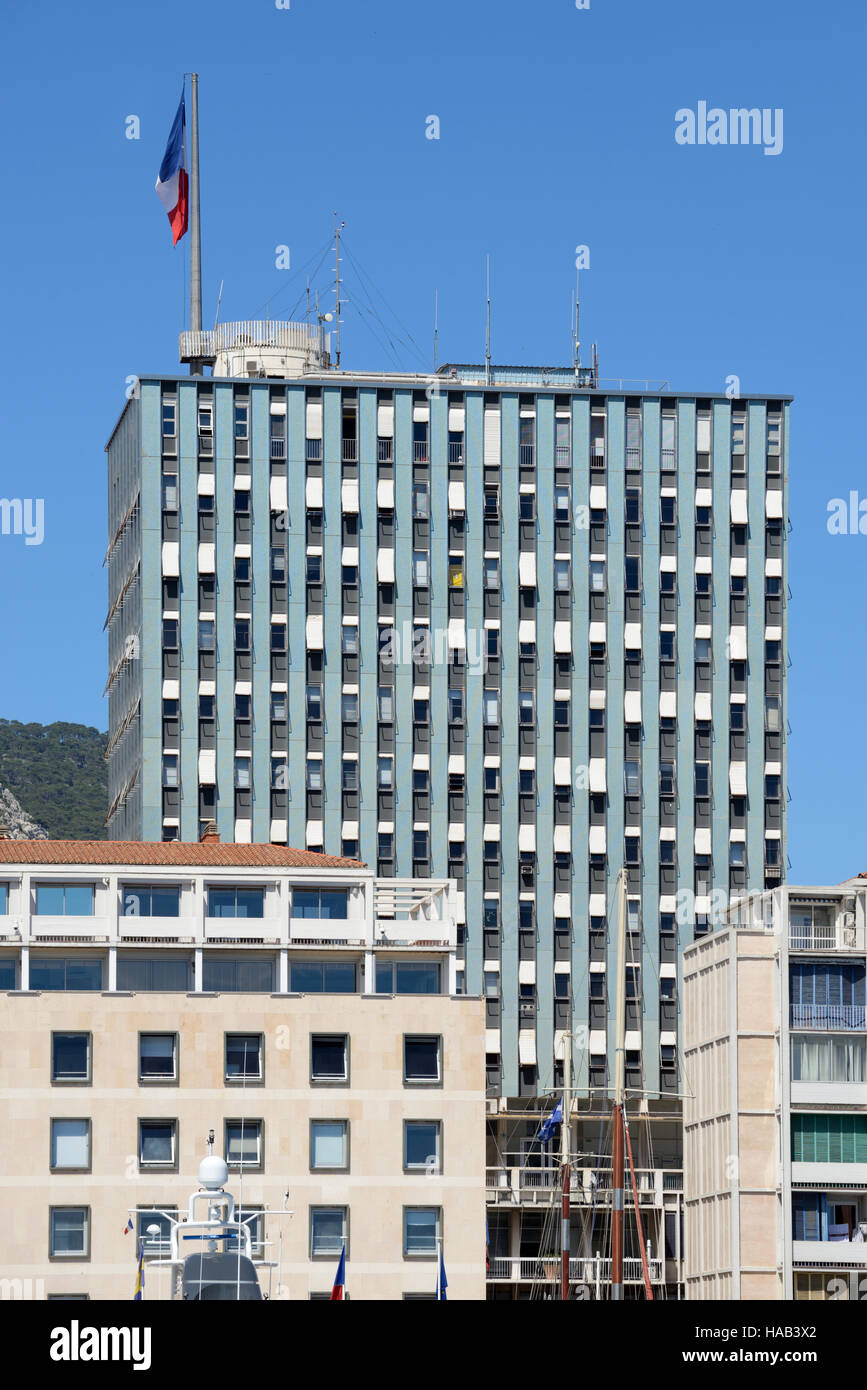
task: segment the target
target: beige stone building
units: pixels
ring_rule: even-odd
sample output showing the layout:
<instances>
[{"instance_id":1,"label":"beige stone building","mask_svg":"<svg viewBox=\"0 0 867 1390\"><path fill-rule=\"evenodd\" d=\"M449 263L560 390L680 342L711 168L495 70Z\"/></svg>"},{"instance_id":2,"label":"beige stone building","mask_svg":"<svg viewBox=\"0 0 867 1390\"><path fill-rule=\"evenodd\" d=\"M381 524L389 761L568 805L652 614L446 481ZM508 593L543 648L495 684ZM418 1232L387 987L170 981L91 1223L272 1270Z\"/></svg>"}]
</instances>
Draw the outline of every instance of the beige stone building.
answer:
<instances>
[{"instance_id":1,"label":"beige stone building","mask_svg":"<svg viewBox=\"0 0 867 1390\"><path fill-rule=\"evenodd\" d=\"M724 926L686 948L683 965L685 1050L684 1173L687 1297L691 1299L849 1299L867 1295L867 1035L865 1031L865 958L867 887L858 879L830 888L784 887L746 897L730 906Z\"/></svg>"},{"instance_id":2,"label":"beige stone building","mask_svg":"<svg viewBox=\"0 0 867 1390\"><path fill-rule=\"evenodd\" d=\"M229 1167L228 1189L253 1223L254 1254L271 1265L259 1278L272 1299L328 1296L344 1243L348 1297L381 1300L434 1296L441 1251L451 1299L482 1299L485 1291L485 1080L483 1003L455 993L455 928L448 880L379 881L360 864L274 846L74 844L0 841L0 1219L4 1233L3 1297L131 1298L138 1242L145 1251L145 1299L170 1297L166 1213L185 1211L210 1134Z\"/></svg>"}]
</instances>

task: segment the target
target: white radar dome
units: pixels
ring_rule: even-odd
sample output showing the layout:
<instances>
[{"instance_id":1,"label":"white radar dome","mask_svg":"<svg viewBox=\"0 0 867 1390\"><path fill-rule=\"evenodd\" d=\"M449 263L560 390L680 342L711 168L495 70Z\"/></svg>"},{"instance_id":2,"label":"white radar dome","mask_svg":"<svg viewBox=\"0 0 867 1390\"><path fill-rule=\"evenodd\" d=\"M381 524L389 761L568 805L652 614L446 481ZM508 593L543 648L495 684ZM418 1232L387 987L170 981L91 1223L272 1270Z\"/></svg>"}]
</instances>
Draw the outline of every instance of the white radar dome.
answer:
<instances>
[{"instance_id":1,"label":"white radar dome","mask_svg":"<svg viewBox=\"0 0 867 1390\"><path fill-rule=\"evenodd\" d=\"M220 1190L228 1179L228 1168L224 1159L216 1155L209 1155L202 1160L199 1166L198 1175L200 1186L207 1190Z\"/></svg>"}]
</instances>

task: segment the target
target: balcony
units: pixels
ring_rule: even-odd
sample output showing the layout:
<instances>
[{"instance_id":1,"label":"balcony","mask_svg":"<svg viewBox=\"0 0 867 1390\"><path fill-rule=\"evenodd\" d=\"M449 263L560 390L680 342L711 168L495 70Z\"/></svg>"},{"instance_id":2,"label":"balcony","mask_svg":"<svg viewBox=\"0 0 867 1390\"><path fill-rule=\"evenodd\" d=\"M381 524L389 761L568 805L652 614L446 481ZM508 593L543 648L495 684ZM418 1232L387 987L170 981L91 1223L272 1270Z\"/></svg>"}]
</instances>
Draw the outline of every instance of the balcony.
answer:
<instances>
[{"instance_id":1,"label":"balcony","mask_svg":"<svg viewBox=\"0 0 867 1390\"><path fill-rule=\"evenodd\" d=\"M356 438L344 437L342 441L342 462L357 463L358 453L358 442Z\"/></svg>"},{"instance_id":2,"label":"balcony","mask_svg":"<svg viewBox=\"0 0 867 1390\"><path fill-rule=\"evenodd\" d=\"M426 946L446 949L454 947L454 940L450 934L448 922L422 919L377 919L375 926L375 945L393 947L413 947Z\"/></svg>"},{"instance_id":3,"label":"balcony","mask_svg":"<svg viewBox=\"0 0 867 1390\"><path fill-rule=\"evenodd\" d=\"M865 1029L865 1005L811 1004L791 1004L790 1009L790 1024L792 1028L806 1029L852 1031Z\"/></svg>"},{"instance_id":4,"label":"balcony","mask_svg":"<svg viewBox=\"0 0 867 1390\"><path fill-rule=\"evenodd\" d=\"M34 944L49 942L63 942L72 940L85 941L107 941L109 937L109 919L95 916L57 916L41 915L32 917L31 922L30 940Z\"/></svg>"},{"instance_id":5,"label":"balcony","mask_svg":"<svg viewBox=\"0 0 867 1390\"><path fill-rule=\"evenodd\" d=\"M503 1155L503 1163L486 1168L486 1190L488 1203L493 1205L538 1204L559 1200L559 1162L550 1152L540 1163L537 1149L535 1164L519 1153ZM571 1199L573 1207L610 1204L613 1175L612 1168L593 1169L572 1165ZM635 1174L640 1206L663 1207L663 1194L681 1193L683 1189L683 1173L681 1169L637 1169ZM631 1183L627 1172L625 1179L628 1201L631 1205Z\"/></svg>"},{"instance_id":6,"label":"balcony","mask_svg":"<svg viewBox=\"0 0 867 1390\"><path fill-rule=\"evenodd\" d=\"M281 460L286 458L286 442L284 438L272 437L270 441L270 456L271 460Z\"/></svg>"},{"instance_id":7,"label":"balcony","mask_svg":"<svg viewBox=\"0 0 867 1390\"><path fill-rule=\"evenodd\" d=\"M290 920L289 929L289 945L294 946L349 946L360 949L365 943L364 919L324 919L303 917Z\"/></svg>"},{"instance_id":8,"label":"balcony","mask_svg":"<svg viewBox=\"0 0 867 1390\"><path fill-rule=\"evenodd\" d=\"M560 1256L556 1255L517 1257L494 1257L490 1259L490 1266L487 1276L489 1282L516 1282L559 1281L561 1268ZM593 1285L611 1282L611 1259L598 1257L572 1257L569 1262L570 1282ZM623 1260L623 1283L643 1283L642 1259L629 1257ZM648 1262L651 1283L660 1283L664 1281L663 1261L652 1257Z\"/></svg>"},{"instance_id":9,"label":"balcony","mask_svg":"<svg viewBox=\"0 0 867 1390\"><path fill-rule=\"evenodd\" d=\"M190 941L195 937L195 920L191 917L165 917L133 915L118 917L118 936L121 941L181 940Z\"/></svg>"},{"instance_id":10,"label":"balcony","mask_svg":"<svg viewBox=\"0 0 867 1390\"><path fill-rule=\"evenodd\" d=\"M274 943L278 941L280 936L280 922L278 918L222 917L206 917L204 925L205 944L225 942L260 942Z\"/></svg>"},{"instance_id":11,"label":"balcony","mask_svg":"<svg viewBox=\"0 0 867 1390\"><path fill-rule=\"evenodd\" d=\"M796 1240L792 1242L792 1258L793 1264L816 1266L867 1266L867 1241L844 1240Z\"/></svg>"}]
</instances>

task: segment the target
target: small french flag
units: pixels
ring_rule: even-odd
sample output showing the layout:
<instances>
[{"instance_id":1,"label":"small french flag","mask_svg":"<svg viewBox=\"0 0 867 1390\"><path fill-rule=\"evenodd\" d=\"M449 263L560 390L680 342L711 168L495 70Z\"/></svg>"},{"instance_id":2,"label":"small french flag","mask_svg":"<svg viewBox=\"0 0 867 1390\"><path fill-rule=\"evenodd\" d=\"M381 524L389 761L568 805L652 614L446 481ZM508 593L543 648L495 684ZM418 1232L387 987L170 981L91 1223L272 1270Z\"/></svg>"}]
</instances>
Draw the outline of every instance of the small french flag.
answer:
<instances>
[{"instance_id":1,"label":"small french flag","mask_svg":"<svg viewBox=\"0 0 867 1390\"><path fill-rule=\"evenodd\" d=\"M186 165L185 130L185 103L183 93L171 130L155 188L168 216L175 246L187 230L188 220L188 177Z\"/></svg>"},{"instance_id":2,"label":"small french flag","mask_svg":"<svg viewBox=\"0 0 867 1390\"><path fill-rule=\"evenodd\" d=\"M132 1233L134 1226L131 1217L124 1228L124 1234Z\"/></svg>"},{"instance_id":3,"label":"small french flag","mask_svg":"<svg viewBox=\"0 0 867 1390\"><path fill-rule=\"evenodd\" d=\"M345 1244L342 1248L341 1255L330 1298L330 1301L343 1301L345 1288Z\"/></svg>"}]
</instances>

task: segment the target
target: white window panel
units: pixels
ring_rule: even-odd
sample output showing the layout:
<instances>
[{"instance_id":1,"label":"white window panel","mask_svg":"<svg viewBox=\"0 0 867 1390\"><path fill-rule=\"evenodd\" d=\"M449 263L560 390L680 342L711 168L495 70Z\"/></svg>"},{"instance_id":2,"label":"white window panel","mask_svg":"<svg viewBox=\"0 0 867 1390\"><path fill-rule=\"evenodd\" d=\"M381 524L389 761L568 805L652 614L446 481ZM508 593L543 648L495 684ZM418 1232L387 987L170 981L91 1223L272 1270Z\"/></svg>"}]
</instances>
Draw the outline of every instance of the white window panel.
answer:
<instances>
[{"instance_id":1,"label":"white window panel","mask_svg":"<svg viewBox=\"0 0 867 1390\"><path fill-rule=\"evenodd\" d=\"M521 483L519 487L519 493L533 495L536 491L536 485L532 482L527 483Z\"/></svg>"},{"instance_id":2,"label":"white window panel","mask_svg":"<svg viewBox=\"0 0 867 1390\"><path fill-rule=\"evenodd\" d=\"M536 1065L536 1045L535 1034L526 1028L519 1030L519 1061L521 1065Z\"/></svg>"},{"instance_id":3,"label":"white window panel","mask_svg":"<svg viewBox=\"0 0 867 1390\"><path fill-rule=\"evenodd\" d=\"M732 523L736 525L746 525L748 521L748 513L747 492L742 489L737 489L732 491L730 500L731 516Z\"/></svg>"},{"instance_id":4,"label":"white window panel","mask_svg":"<svg viewBox=\"0 0 867 1390\"><path fill-rule=\"evenodd\" d=\"M742 829L731 829L729 835L730 842L737 843L745 843L746 839L746 832Z\"/></svg>"},{"instance_id":5,"label":"white window panel","mask_svg":"<svg viewBox=\"0 0 867 1390\"><path fill-rule=\"evenodd\" d=\"M696 573L712 573L712 558L708 556L695 556L694 567Z\"/></svg>"},{"instance_id":6,"label":"white window panel","mask_svg":"<svg viewBox=\"0 0 867 1390\"><path fill-rule=\"evenodd\" d=\"M535 408L531 405L522 405L519 410L520 418L526 418L531 419L535 418Z\"/></svg>"},{"instance_id":7,"label":"white window panel","mask_svg":"<svg viewBox=\"0 0 867 1390\"><path fill-rule=\"evenodd\" d=\"M589 625L589 642L592 644L600 643L605 644L606 640L606 626L604 621L592 621Z\"/></svg>"},{"instance_id":8,"label":"white window panel","mask_svg":"<svg viewBox=\"0 0 867 1390\"><path fill-rule=\"evenodd\" d=\"M606 912L606 902L604 894L589 894L589 901L588 912L591 917L597 917L604 916Z\"/></svg>"},{"instance_id":9,"label":"white window panel","mask_svg":"<svg viewBox=\"0 0 867 1390\"><path fill-rule=\"evenodd\" d=\"M234 693L240 695L252 695L252 682L248 681L244 681L236 680L234 688Z\"/></svg>"},{"instance_id":10,"label":"white window panel","mask_svg":"<svg viewBox=\"0 0 867 1390\"><path fill-rule=\"evenodd\" d=\"M484 412L484 466L495 468L499 467L501 454L500 417L499 407L487 407Z\"/></svg>"},{"instance_id":11,"label":"white window panel","mask_svg":"<svg viewBox=\"0 0 867 1390\"><path fill-rule=\"evenodd\" d=\"M675 827L661 827L659 831L659 839L662 841L675 841L677 833Z\"/></svg>"},{"instance_id":12,"label":"white window panel","mask_svg":"<svg viewBox=\"0 0 867 1390\"><path fill-rule=\"evenodd\" d=\"M571 636L571 623L568 621L555 621L554 626L554 649L555 653L570 653L572 649Z\"/></svg>"},{"instance_id":13,"label":"white window panel","mask_svg":"<svg viewBox=\"0 0 867 1390\"><path fill-rule=\"evenodd\" d=\"M449 510L457 512L465 512L465 486L463 481L457 480L451 480L448 485L448 504Z\"/></svg>"},{"instance_id":14,"label":"white window panel","mask_svg":"<svg viewBox=\"0 0 867 1390\"><path fill-rule=\"evenodd\" d=\"M452 774L465 774L465 755L453 754L449 754L448 759L447 773Z\"/></svg>"},{"instance_id":15,"label":"white window panel","mask_svg":"<svg viewBox=\"0 0 867 1390\"><path fill-rule=\"evenodd\" d=\"M179 542L165 541L162 544L162 576L167 577L179 577Z\"/></svg>"},{"instance_id":16,"label":"white window panel","mask_svg":"<svg viewBox=\"0 0 867 1390\"><path fill-rule=\"evenodd\" d=\"M695 696L694 715L696 721L708 721L712 719L712 695L708 692L697 692Z\"/></svg>"},{"instance_id":17,"label":"white window panel","mask_svg":"<svg viewBox=\"0 0 867 1390\"><path fill-rule=\"evenodd\" d=\"M394 408L393 404L379 404L377 410L377 433L379 437L385 439L394 437Z\"/></svg>"},{"instance_id":18,"label":"white window panel","mask_svg":"<svg viewBox=\"0 0 867 1390\"><path fill-rule=\"evenodd\" d=\"M450 822L448 826L448 840L451 842L459 842L465 840L465 827L463 823Z\"/></svg>"},{"instance_id":19,"label":"white window panel","mask_svg":"<svg viewBox=\"0 0 867 1390\"><path fill-rule=\"evenodd\" d=\"M783 495L781 490L768 490L766 494L766 517L773 519L777 518L781 519L783 515L782 502Z\"/></svg>"},{"instance_id":20,"label":"white window panel","mask_svg":"<svg viewBox=\"0 0 867 1390\"><path fill-rule=\"evenodd\" d=\"M713 504L713 496L712 489L708 488L698 487L695 493L695 507L711 508Z\"/></svg>"},{"instance_id":21,"label":"white window panel","mask_svg":"<svg viewBox=\"0 0 867 1390\"><path fill-rule=\"evenodd\" d=\"M272 400L270 403L270 414L273 416L285 416L287 413L287 407L285 401L278 401Z\"/></svg>"},{"instance_id":22,"label":"white window panel","mask_svg":"<svg viewBox=\"0 0 867 1390\"><path fill-rule=\"evenodd\" d=\"M641 623L626 623L624 627L624 647L631 650L640 649L642 645Z\"/></svg>"},{"instance_id":23,"label":"white window panel","mask_svg":"<svg viewBox=\"0 0 867 1390\"><path fill-rule=\"evenodd\" d=\"M430 416L430 409L429 404L416 403L413 407L413 419L414 423L428 423Z\"/></svg>"},{"instance_id":24,"label":"white window panel","mask_svg":"<svg viewBox=\"0 0 867 1390\"><path fill-rule=\"evenodd\" d=\"M606 854L607 839L605 826L591 826L589 829L589 852L592 854Z\"/></svg>"},{"instance_id":25,"label":"white window panel","mask_svg":"<svg viewBox=\"0 0 867 1390\"><path fill-rule=\"evenodd\" d=\"M746 704L746 693L730 693L730 703L735 704Z\"/></svg>"},{"instance_id":26,"label":"white window panel","mask_svg":"<svg viewBox=\"0 0 867 1390\"><path fill-rule=\"evenodd\" d=\"M501 626L501 620L498 618L486 618L484 621L484 627L486 630L491 629L499 629Z\"/></svg>"},{"instance_id":27,"label":"white window panel","mask_svg":"<svg viewBox=\"0 0 867 1390\"><path fill-rule=\"evenodd\" d=\"M252 490L252 478L250 474L236 474L234 480L234 490L243 492Z\"/></svg>"},{"instance_id":28,"label":"white window panel","mask_svg":"<svg viewBox=\"0 0 867 1390\"><path fill-rule=\"evenodd\" d=\"M782 766L780 762L765 762L765 775L775 775L780 776L782 773Z\"/></svg>"},{"instance_id":29,"label":"white window panel","mask_svg":"<svg viewBox=\"0 0 867 1390\"><path fill-rule=\"evenodd\" d=\"M605 1030L591 1030L589 1037L589 1051L591 1056L605 1055L607 1051L607 1040Z\"/></svg>"},{"instance_id":30,"label":"white window panel","mask_svg":"<svg viewBox=\"0 0 867 1390\"><path fill-rule=\"evenodd\" d=\"M677 569L677 557L674 555L662 555L660 558L659 567L661 572L671 572L676 573Z\"/></svg>"},{"instance_id":31,"label":"white window panel","mask_svg":"<svg viewBox=\"0 0 867 1390\"><path fill-rule=\"evenodd\" d=\"M175 679L164 679L162 687L162 699L180 699L180 681Z\"/></svg>"},{"instance_id":32,"label":"white window panel","mask_svg":"<svg viewBox=\"0 0 867 1390\"><path fill-rule=\"evenodd\" d=\"M518 839L518 847L520 852L534 852L536 848L536 828L534 824L526 824L519 826Z\"/></svg>"},{"instance_id":33,"label":"white window panel","mask_svg":"<svg viewBox=\"0 0 867 1390\"><path fill-rule=\"evenodd\" d=\"M532 960L523 960L519 962L519 984L536 984L536 963Z\"/></svg>"},{"instance_id":34,"label":"white window panel","mask_svg":"<svg viewBox=\"0 0 867 1390\"><path fill-rule=\"evenodd\" d=\"M591 974L606 974L606 963L603 961L599 961L590 963L589 969Z\"/></svg>"},{"instance_id":35,"label":"white window panel","mask_svg":"<svg viewBox=\"0 0 867 1390\"><path fill-rule=\"evenodd\" d=\"M626 723L641 723L641 691L626 691L624 695L624 718Z\"/></svg>"},{"instance_id":36,"label":"white window panel","mask_svg":"<svg viewBox=\"0 0 867 1390\"><path fill-rule=\"evenodd\" d=\"M308 615L306 619L306 646L308 650L324 650L323 615Z\"/></svg>"},{"instance_id":37,"label":"white window panel","mask_svg":"<svg viewBox=\"0 0 867 1390\"><path fill-rule=\"evenodd\" d=\"M520 553L519 558L519 584L524 587L536 587L536 557L534 552L525 551Z\"/></svg>"},{"instance_id":38,"label":"white window panel","mask_svg":"<svg viewBox=\"0 0 867 1390\"><path fill-rule=\"evenodd\" d=\"M729 639L729 656L730 660L746 660L747 656L747 636L745 627L734 627L730 630Z\"/></svg>"},{"instance_id":39,"label":"white window panel","mask_svg":"<svg viewBox=\"0 0 867 1390\"><path fill-rule=\"evenodd\" d=\"M358 695L359 691L359 685L352 683L344 683L342 686L342 694L349 694Z\"/></svg>"},{"instance_id":40,"label":"white window panel","mask_svg":"<svg viewBox=\"0 0 867 1390\"><path fill-rule=\"evenodd\" d=\"M782 561L779 559L767 559L765 563L765 576L782 578Z\"/></svg>"},{"instance_id":41,"label":"white window panel","mask_svg":"<svg viewBox=\"0 0 867 1390\"><path fill-rule=\"evenodd\" d=\"M305 840L307 846L318 846L324 844L324 832L323 828L324 824L322 820L308 820L306 824L306 831Z\"/></svg>"},{"instance_id":42,"label":"white window panel","mask_svg":"<svg viewBox=\"0 0 867 1390\"><path fill-rule=\"evenodd\" d=\"M604 690L591 690L589 693L589 709L606 709L606 691Z\"/></svg>"},{"instance_id":43,"label":"white window panel","mask_svg":"<svg viewBox=\"0 0 867 1390\"><path fill-rule=\"evenodd\" d=\"M640 1051L642 1042L641 1032L638 1030L627 1030L625 1036L625 1047L627 1051Z\"/></svg>"},{"instance_id":44,"label":"white window panel","mask_svg":"<svg viewBox=\"0 0 867 1390\"><path fill-rule=\"evenodd\" d=\"M430 755L423 753L414 753L413 756L412 766L413 770L430 770Z\"/></svg>"},{"instance_id":45,"label":"white window panel","mask_svg":"<svg viewBox=\"0 0 867 1390\"><path fill-rule=\"evenodd\" d=\"M466 637L465 622L463 618L450 618L448 627L447 644L449 649L462 650L466 650Z\"/></svg>"},{"instance_id":46,"label":"white window panel","mask_svg":"<svg viewBox=\"0 0 867 1390\"><path fill-rule=\"evenodd\" d=\"M248 844L252 843L252 821L248 817L241 819L236 819L235 824L234 837L235 843L242 844Z\"/></svg>"},{"instance_id":47,"label":"white window panel","mask_svg":"<svg viewBox=\"0 0 867 1390\"><path fill-rule=\"evenodd\" d=\"M311 402L306 403L306 437L310 439L322 439L322 406L321 402Z\"/></svg>"},{"instance_id":48,"label":"white window panel","mask_svg":"<svg viewBox=\"0 0 867 1390\"><path fill-rule=\"evenodd\" d=\"M500 1053L500 1031L497 1029L486 1029L484 1034L486 1054L497 1055Z\"/></svg>"},{"instance_id":49,"label":"white window panel","mask_svg":"<svg viewBox=\"0 0 867 1390\"><path fill-rule=\"evenodd\" d=\"M518 764L519 770L534 770L536 765L536 760L534 755L522 755L519 757Z\"/></svg>"},{"instance_id":50,"label":"white window panel","mask_svg":"<svg viewBox=\"0 0 867 1390\"><path fill-rule=\"evenodd\" d=\"M782 641L782 631L781 627L775 626L767 626L765 629L765 639L769 641Z\"/></svg>"},{"instance_id":51,"label":"white window panel","mask_svg":"<svg viewBox=\"0 0 867 1390\"><path fill-rule=\"evenodd\" d=\"M377 483L377 507L384 510L394 510L394 479L380 479Z\"/></svg>"},{"instance_id":52,"label":"white window panel","mask_svg":"<svg viewBox=\"0 0 867 1390\"><path fill-rule=\"evenodd\" d=\"M730 574L733 576L747 576L747 561L746 557L732 557L730 561Z\"/></svg>"},{"instance_id":53,"label":"white window panel","mask_svg":"<svg viewBox=\"0 0 867 1390\"><path fill-rule=\"evenodd\" d=\"M709 828L702 828L700 827L695 829L694 838L694 853L701 855L710 855L712 851L711 846L711 832Z\"/></svg>"},{"instance_id":54,"label":"white window panel","mask_svg":"<svg viewBox=\"0 0 867 1390\"><path fill-rule=\"evenodd\" d=\"M317 510L321 509L323 505L323 478L320 476L308 476L306 480L305 491L305 497L306 507L310 509Z\"/></svg>"},{"instance_id":55,"label":"white window panel","mask_svg":"<svg viewBox=\"0 0 867 1390\"><path fill-rule=\"evenodd\" d=\"M463 432L465 428L465 408L462 406L449 406L448 413L448 428L450 432Z\"/></svg>"},{"instance_id":56,"label":"white window panel","mask_svg":"<svg viewBox=\"0 0 867 1390\"><path fill-rule=\"evenodd\" d=\"M252 550L250 544L236 543L234 547L234 554L235 558L251 558Z\"/></svg>"},{"instance_id":57,"label":"white window panel","mask_svg":"<svg viewBox=\"0 0 867 1390\"><path fill-rule=\"evenodd\" d=\"M357 514L359 510L359 487L357 479L343 479L341 486L341 508L343 513L352 514Z\"/></svg>"},{"instance_id":58,"label":"white window panel","mask_svg":"<svg viewBox=\"0 0 867 1390\"><path fill-rule=\"evenodd\" d=\"M379 582L393 583L395 578L394 555L394 549L386 548L377 551L377 575Z\"/></svg>"},{"instance_id":59,"label":"white window panel","mask_svg":"<svg viewBox=\"0 0 867 1390\"><path fill-rule=\"evenodd\" d=\"M677 1036L675 1032L666 1030L660 1033L660 1045L663 1047L676 1047L677 1043Z\"/></svg>"},{"instance_id":60,"label":"white window panel","mask_svg":"<svg viewBox=\"0 0 867 1390\"><path fill-rule=\"evenodd\" d=\"M675 691L662 691L659 697L659 714L660 718L677 718L677 695Z\"/></svg>"},{"instance_id":61,"label":"white window panel","mask_svg":"<svg viewBox=\"0 0 867 1390\"><path fill-rule=\"evenodd\" d=\"M660 978L676 978L677 974L677 968L675 963L664 963L659 966Z\"/></svg>"},{"instance_id":62,"label":"white window panel","mask_svg":"<svg viewBox=\"0 0 867 1390\"><path fill-rule=\"evenodd\" d=\"M199 543L198 550L198 572L206 574L215 574L215 543Z\"/></svg>"},{"instance_id":63,"label":"white window panel","mask_svg":"<svg viewBox=\"0 0 867 1390\"><path fill-rule=\"evenodd\" d=\"M483 838L485 842L498 842L501 837L501 828L498 823L488 822L484 824L483 833Z\"/></svg>"},{"instance_id":64,"label":"white window panel","mask_svg":"<svg viewBox=\"0 0 867 1390\"><path fill-rule=\"evenodd\" d=\"M659 899L659 912L667 914L676 912L676 895L661 895Z\"/></svg>"},{"instance_id":65,"label":"white window panel","mask_svg":"<svg viewBox=\"0 0 867 1390\"><path fill-rule=\"evenodd\" d=\"M341 561L343 566L357 566L359 563L359 551L358 547L343 546Z\"/></svg>"},{"instance_id":66,"label":"white window panel","mask_svg":"<svg viewBox=\"0 0 867 1390\"><path fill-rule=\"evenodd\" d=\"M660 489L660 495L663 497L677 497L677 488L672 486L662 486Z\"/></svg>"},{"instance_id":67,"label":"white window panel","mask_svg":"<svg viewBox=\"0 0 867 1390\"><path fill-rule=\"evenodd\" d=\"M286 511L288 507L287 478L280 476L274 476L270 478L269 495L270 511Z\"/></svg>"},{"instance_id":68,"label":"white window panel","mask_svg":"<svg viewBox=\"0 0 867 1390\"><path fill-rule=\"evenodd\" d=\"M765 840L781 840L781 832L777 830L765 830Z\"/></svg>"},{"instance_id":69,"label":"white window panel","mask_svg":"<svg viewBox=\"0 0 867 1390\"><path fill-rule=\"evenodd\" d=\"M288 837L288 822L284 819L272 819L270 823L269 839L273 843L281 843L286 841Z\"/></svg>"},{"instance_id":70,"label":"white window panel","mask_svg":"<svg viewBox=\"0 0 867 1390\"><path fill-rule=\"evenodd\" d=\"M553 1036L554 1052L554 1058L561 1061L564 1059L566 1030L560 1029L556 1029Z\"/></svg>"},{"instance_id":71,"label":"white window panel","mask_svg":"<svg viewBox=\"0 0 867 1390\"><path fill-rule=\"evenodd\" d=\"M606 764L605 759L595 759L591 758L589 765L589 777L590 785L589 790L593 793L601 793L606 792L607 788L606 777Z\"/></svg>"},{"instance_id":72,"label":"white window panel","mask_svg":"<svg viewBox=\"0 0 867 1390\"><path fill-rule=\"evenodd\" d=\"M571 763L569 757L555 757L554 762L554 784L557 786L570 786L572 781L571 772Z\"/></svg>"},{"instance_id":73,"label":"white window panel","mask_svg":"<svg viewBox=\"0 0 867 1390\"><path fill-rule=\"evenodd\" d=\"M200 681L198 687L198 693L201 695L216 695L216 681Z\"/></svg>"},{"instance_id":74,"label":"white window panel","mask_svg":"<svg viewBox=\"0 0 867 1390\"><path fill-rule=\"evenodd\" d=\"M571 898L569 893L554 893L553 915L556 917L571 917Z\"/></svg>"},{"instance_id":75,"label":"white window panel","mask_svg":"<svg viewBox=\"0 0 867 1390\"><path fill-rule=\"evenodd\" d=\"M746 776L746 764L743 762L732 762L729 771L730 793L734 796L745 796L747 793Z\"/></svg>"},{"instance_id":76,"label":"white window panel","mask_svg":"<svg viewBox=\"0 0 867 1390\"><path fill-rule=\"evenodd\" d=\"M198 780L201 785L214 785L216 781L216 750L200 750L198 756Z\"/></svg>"},{"instance_id":77,"label":"white window panel","mask_svg":"<svg viewBox=\"0 0 867 1390\"><path fill-rule=\"evenodd\" d=\"M379 821L377 827L378 833L389 834L394 833L394 822Z\"/></svg>"},{"instance_id":78,"label":"white window panel","mask_svg":"<svg viewBox=\"0 0 867 1390\"><path fill-rule=\"evenodd\" d=\"M564 688L555 687L553 694L554 699L565 701L571 700L571 689L563 687Z\"/></svg>"},{"instance_id":79,"label":"white window panel","mask_svg":"<svg viewBox=\"0 0 867 1390\"><path fill-rule=\"evenodd\" d=\"M359 822L347 820L342 822L342 838L349 840L357 840L359 832Z\"/></svg>"},{"instance_id":80,"label":"white window panel","mask_svg":"<svg viewBox=\"0 0 867 1390\"><path fill-rule=\"evenodd\" d=\"M571 829L570 824L554 826L553 843L554 853L570 853L571 849Z\"/></svg>"},{"instance_id":81,"label":"white window panel","mask_svg":"<svg viewBox=\"0 0 867 1390\"><path fill-rule=\"evenodd\" d=\"M703 639L712 639L712 624L696 624L695 629L695 637Z\"/></svg>"},{"instance_id":82,"label":"white window panel","mask_svg":"<svg viewBox=\"0 0 867 1390\"><path fill-rule=\"evenodd\" d=\"M555 961L554 966L554 974L571 974L571 963L567 960L562 961Z\"/></svg>"},{"instance_id":83,"label":"white window panel","mask_svg":"<svg viewBox=\"0 0 867 1390\"><path fill-rule=\"evenodd\" d=\"M213 474L199 474L197 482L197 494L201 496L209 496L213 497L215 492L215 478Z\"/></svg>"},{"instance_id":84,"label":"white window panel","mask_svg":"<svg viewBox=\"0 0 867 1390\"><path fill-rule=\"evenodd\" d=\"M495 767L499 768L501 760L500 755L494 754L489 755L484 755L484 767Z\"/></svg>"},{"instance_id":85,"label":"white window panel","mask_svg":"<svg viewBox=\"0 0 867 1390\"><path fill-rule=\"evenodd\" d=\"M697 418L696 423L696 451L700 453L711 453L711 422L709 418Z\"/></svg>"},{"instance_id":86,"label":"white window panel","mask_svg":"<svg viewBox=\"0 0 867 1390\"><path fill-rule=\"evenodd\" d=\"M536 639L536 625L534 619L519 619L518 636L519 643L535 643Z\"/></svg>"}]
</instances>

